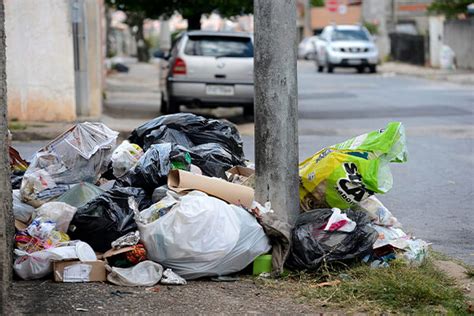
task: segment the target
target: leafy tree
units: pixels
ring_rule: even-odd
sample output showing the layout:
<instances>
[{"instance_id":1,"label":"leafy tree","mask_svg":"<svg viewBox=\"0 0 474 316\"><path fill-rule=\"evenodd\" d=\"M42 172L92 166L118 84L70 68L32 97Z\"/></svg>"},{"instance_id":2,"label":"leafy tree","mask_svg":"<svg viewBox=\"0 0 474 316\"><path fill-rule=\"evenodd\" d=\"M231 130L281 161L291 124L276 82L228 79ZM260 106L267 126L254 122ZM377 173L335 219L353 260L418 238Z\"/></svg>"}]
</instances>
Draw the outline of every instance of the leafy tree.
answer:
<instances>
[{"instance_id":1,"label":"leafy tree","mask_svg":"<svg viewBox=\"0 0 474 316\"><path fill-rule=\"evenodd\" d=\"M323 0L311 0L311 6L314 7L324 7L325 5L325 1Z\"/></svg>"},{"instance_id":2,"label":"leafy tree","mask_svg":"<svg viewBox=\"0 0 474 316\"><path fill-rule=\"evenodd\" d=\"M178 11L184 18L188 20L188 30L199 29L201 28L200 20L202 15L216 12L225 17L230 17L253 12L253 0L106 0L107 4L125 12L127 15L127 23L132 26L136 26L138 30L134 36L137 42L138 60L143 61L149 60L148 52L143 35L143 22L145 18L158 18L161 16L169 16Z\"/></svg>"},{"instance_id":3,"label":"leafy tree","mask_svg":"<svg viewBox=\"0 0 474 316\"><path fill-rule=\"evenodd\" d=\"M194 0L190 1L182 0L169 0L166 8L170 11L175 11L180 13L184 18L188 20L188 30L200 29L200 21L202 14L209 14L213 12L217 12L223 17L230 17L253 12L253 0Z\"/></svg>"},{"instance_id":4,"label":"leafy tree","mask_svg":"<svg viewBox=\"0 0 474 316\"><path fill-rule=\"evenodd\" d=\"M467 6L474 2L471 0L434 0L429 7L429 11L433 13L443 14L447 16L445 17L451 18L455 17L460 14L467 12Z\"/></svg>"}]
</instances>

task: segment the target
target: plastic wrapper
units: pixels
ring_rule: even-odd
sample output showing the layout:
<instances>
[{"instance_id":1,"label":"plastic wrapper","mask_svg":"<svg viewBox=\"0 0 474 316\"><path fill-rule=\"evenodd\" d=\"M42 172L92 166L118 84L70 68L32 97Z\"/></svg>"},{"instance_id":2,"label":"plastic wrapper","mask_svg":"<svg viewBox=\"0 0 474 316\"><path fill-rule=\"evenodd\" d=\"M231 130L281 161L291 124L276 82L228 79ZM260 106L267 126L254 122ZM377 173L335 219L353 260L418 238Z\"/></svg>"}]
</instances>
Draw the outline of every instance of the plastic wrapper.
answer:
<instances>
[{"instance_id":1,"label":"plastic wrapper","mask_svg":"<svg viewBox=\"0 0 474 316\"><path fill-rule=\"evenodd\" d=\"M162 276L163 271L163 267L159 264L155 262L147 260L139 263L133 267L127 268L122 268L106 266L110 273L107 275L107 280L113 284L124 286L152 286L158 283Z\"/></svg>"},{"instance_id":2,"label":"plastic wrapper","mask_svg":"<svg viewBox=\"0 0 474 316\"><path fill-rule=\"evenodd\" d=\"M156 203L153 204L148 208L140 212L140 218L141 222L145 223L149 223L153 222L169 213L174 205L179 201L175 192L169 191L165 197Z\"/></svg>"},{"instance_id":3,"label":"plastic wrapper","mask_svg":"<svg viewBox=\"0 0 474 316\"><path fill-rule=\"evenodd\" d=\"M180 145L190 152L194 164L201 168L204 174L210 176L225 177L224 171L233 166L244 164L243 146L241 138L236 128L230 122L205 118L188 113L180 113L169 115L161 116L142 125L134 130L129 138L130 141L141 146L147 151L153 144L162 143L170 143Z\"/></svg>"},{"instance_id":4,"label":"plastic wrapper","mask_svg":"<svg viewBox=\"0 0 474 316\"><path fill-rule=\"evenodd\" d=\"M54 228L58 230L63 232L67 232L70 223L74 215L77 210L77 208L63 202L49 202L44 204L33 212L33 218L39 218L45 220L52 220L55 224Z\"/></svg>"},{"instance_id":5,"label":"plastic wrapper","mask_svg":"<svg viewBox=\"0 0 474 316\"><path fill-rule=\"evenodd\" d=\"M19 190L13 190L12 194L13 202L13 210L14 218L24 223L28 223L30 220L35 209L35 208L21 201L20 194Z\"/></svg>"},{"instance_id":6,"label":"plastic wrapper","mask_svg":"<svg viewBox=\"0 0 474 316\"><path fill-rule=\"evenodd\" d=\"M258 256L269 251L271 247L263 229L252 215L243 209L229 204L198 191L193 191L182 198L171 210L167 215L151 223L144 223L140 221L140 214L136 210L138 226L150 259L172 269L182 277L186 279L193 279L206 276L219 276L237 272L243 269Z\"/></svg>"},{"instance_id":7,"label":"plastic wrapper","mask_svg":"<svg viewBox=\"0 0 474 316\"><path fill-rule=\"evenodd\" d=\"M350 208L361 208L361 203L375 193L385 193L391 189L393 181L389 166L389 162L405 162L407 158L407 152L405 144L405 132L401 123L395 122L388 124L385 129L368 133L324 149L299 164L300 186L299 192L301 209L306 210L328 207L336 207L341 209Z\"/></svg>"},{"instance_id":8,"label":"plastic wrapper","mask_svg":"<svg viewBox=\"0 0 474 316\"><path fill-rule=\"evenodd\" d=\"M126 140L125 140L116 148L112 154L111 158L113 171L114 176L118 178L122 176L126 173L133 168L143 154L143 150L137 144L132 144Z\"/></svg>"},{"instance_id":9,"label":"plastic wrapper","mask_svg":"<svg viewBox=\"0 0 474 316\"><path fill-rule=\"evenodd\" d=\"M93 123L85 122L76 125L58 137L36 153L24 176L21 187L22 199L26 202L36 203L37 197L43 190L52 189L61 185L71 185L82 181L94 183L99 179L100 175L106 168L110 158L118 133L110 129L101 123ZM65 192L56 192L52 191L48 198L56 197ZM48 182L40 181L40 177L44 178L48 177ZM38 185L38 181L43 184Z\"/></svg>"},{"instance_id":10,"label":"plastic wrapper","mask_svg":"<svg viewBox=\"0 0 474 316\"><path fill-rule=\"evenodd\" d=\"M139 241L140 240L140 236L139 231L134 231L136 232L131 232L119 238L111 243L112 248L116 248L115 249L124 247L128 246L132 246L136 245Z\"/></svg>"},{"instance_id":11,"label":"plastic wrapper","mask_svg":"<svg viewBox=\"0 0 474 316\"><path fill-rule=\"evenodd\" d=\"M327 263L352 259L361 258L372 251L372 247L378 237L378 233L370 226L370 220L367 214L361 211L345 210L347 217L358 224L354 230L350 232L334 231L325 231L324 229L333 213L332 209L320 209L300 214L292 232L292 245L289 257L286 262L288 266L294 269L306 269L311 270L318 269L323 262Z\"/></svg>"},{"instance_id":12,"label":"plastic wrapper","mask_svg":"<svg viewBox=\"0 0 474 316\"><path fill-rule=\"evenodd\" d=\"M187 284L186 280L175 273L170 269L166 269L163 273L162 278L160 282L161 284L172 285L185 285Z\"/></svg>"},{"instance_id":13,"label":"plastic wrapper","mask_svg":"<svg viewBox=\"0 0 474 316\"><path fill-rule=\"evenodd\" d=\"M81 207L96 197L105 192L105 191L93 184L85 182L78 183L80 184L75 185L70 189L54 201L63 202L68 204L77 208Z\"/></svg>"},{"instance_id":14,"label":"plastic wrapper","mask_svg":"<svg viewBox=\"0 0 474 316\"><path fill-rule=\"evenodd\" d=\"M18 231L15 235L15 243L17 248L21 250L30 253L56 247L70 240L69 236L66 233L56 230L56 222L42 218L37 218L23 231Z\"/></svg>"},{"instance_id":15,"label":"plastic wrapper","mask_svg":"<svg viewBox=\"0 0 474 316\"><path fill-rule=\"evenodd\" d=\"M151 202L146 198L146 194L142 189L130 187L125 188L117 187L97 197L82 207L78 209L70 225L69 233L72 238L81 240L87 242L95 251L104 252L110 249L111 243L120 237L137 230L137 226L133 218L133 212L128 205L128 197L134 197L137 201L142 209L149 206Z\"/></svg>"}]
</instances>

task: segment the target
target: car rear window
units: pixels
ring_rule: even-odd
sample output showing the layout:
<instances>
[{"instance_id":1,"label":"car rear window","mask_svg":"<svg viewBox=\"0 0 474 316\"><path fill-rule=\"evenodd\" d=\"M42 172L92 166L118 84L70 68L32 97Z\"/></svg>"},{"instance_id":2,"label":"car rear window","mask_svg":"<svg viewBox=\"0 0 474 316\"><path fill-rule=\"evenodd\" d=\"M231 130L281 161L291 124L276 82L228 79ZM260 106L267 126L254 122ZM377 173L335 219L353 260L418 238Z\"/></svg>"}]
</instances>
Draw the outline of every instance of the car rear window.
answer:
<instances>
[{"instance_id":1,"label":"car rear window","mask_svg":"<svg viewBox=\"0 0 474 316\"><path fill-rule=\"evenodd\" d=\"M190 36L186 44L184 52L187 55L203 56L222 57L253 57L253 45L251 39L246 37L202 36Z\"/></svg>"},{"instance_id":2,"label":"car rear window","mask_svg":"<svg viewBox=\"0 0 474 316\"><path fill-rule=\"evenodd\" d=\"M367 41L369 40L366 33L364 31L360 30L334 30L331 37L332 41Z\"/></svg>"}]
</instances>

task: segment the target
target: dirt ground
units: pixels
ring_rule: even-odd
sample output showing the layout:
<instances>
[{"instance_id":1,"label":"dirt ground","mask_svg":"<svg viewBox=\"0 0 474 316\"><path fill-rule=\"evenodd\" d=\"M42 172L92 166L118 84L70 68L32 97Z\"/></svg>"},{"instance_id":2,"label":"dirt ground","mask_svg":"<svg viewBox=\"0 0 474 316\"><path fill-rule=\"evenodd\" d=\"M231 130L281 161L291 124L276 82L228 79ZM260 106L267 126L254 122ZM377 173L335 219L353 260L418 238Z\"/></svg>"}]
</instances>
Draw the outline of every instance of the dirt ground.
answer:
<instances>
[{"instance_id":1,"label":"dirt ground","mask_svg":"<svg viewBox=\"0 0 474 316\"><path fill-rule=\"evenodd\" d=\"M288 293L263 287L252 279L245 277L236 282L192 281L183 286L176 286L158 285L156 292L144 287L121 287L103 283L55 283L51 281L14 281L10 308L11 314L135 314L164 313L181 314L190 313L194 314L227 313L239 314L274 313L292 314L301 313L318 313L327 311L299 303Z\"/></svg>"}]
</instances>

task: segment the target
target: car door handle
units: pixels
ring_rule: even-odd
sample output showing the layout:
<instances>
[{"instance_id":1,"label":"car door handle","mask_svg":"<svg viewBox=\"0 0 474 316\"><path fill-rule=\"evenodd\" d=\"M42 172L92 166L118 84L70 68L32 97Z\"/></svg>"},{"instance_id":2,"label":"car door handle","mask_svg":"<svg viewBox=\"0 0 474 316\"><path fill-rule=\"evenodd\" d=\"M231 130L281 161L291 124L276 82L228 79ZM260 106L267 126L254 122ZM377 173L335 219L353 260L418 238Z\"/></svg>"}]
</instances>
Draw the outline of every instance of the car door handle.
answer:
<instances>
[{"instance_id":1,"label":"car door handle","mask_svg":"<svg viewBox=\"0 0 474 316\"><path fill-rule=\"evenodd\" d=\"M220 79L225 79L226 77L226 75L224 74L215 74L215 78Z\"/></svg>"}]
</instances>

